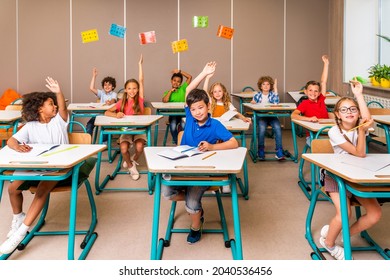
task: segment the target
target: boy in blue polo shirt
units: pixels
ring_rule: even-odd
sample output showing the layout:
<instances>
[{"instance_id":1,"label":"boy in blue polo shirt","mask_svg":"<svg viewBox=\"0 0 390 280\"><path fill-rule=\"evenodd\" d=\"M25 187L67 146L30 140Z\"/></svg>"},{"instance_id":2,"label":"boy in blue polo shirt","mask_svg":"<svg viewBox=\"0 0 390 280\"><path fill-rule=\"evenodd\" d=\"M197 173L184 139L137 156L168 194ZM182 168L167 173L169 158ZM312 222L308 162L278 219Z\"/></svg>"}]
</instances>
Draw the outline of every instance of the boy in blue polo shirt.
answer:
<instances>
[{"instance_id":1,"label":"boy in blue polo shirt","mask_svg":"<svg viewBox=\"0 0 390 280\"><path fill-rule=\"evenodd\" d=\"M203 70L186 89L186 104L185 108L186 116L186 123L181 143L183 145L197 146L200 151L205 151L231 149L238 148L238 141L233 137L232 133L225 128L218 120L211 118L209 111L210 104L208 94L203 90L196 88L207 75L214 73L216 66L216 62L208 62ZM203 216L204 212L202 208L201 199L204 193L209 187L205 186L196 186L192 187L180 186L162 186L162 193L165 198L176 201L185 201L185 206L187 211L191 217L191 225L190 232L187 238L188 244L193 244L199 241L201 237L201 231L204 220Z\"/></svg>"}]
</instances>

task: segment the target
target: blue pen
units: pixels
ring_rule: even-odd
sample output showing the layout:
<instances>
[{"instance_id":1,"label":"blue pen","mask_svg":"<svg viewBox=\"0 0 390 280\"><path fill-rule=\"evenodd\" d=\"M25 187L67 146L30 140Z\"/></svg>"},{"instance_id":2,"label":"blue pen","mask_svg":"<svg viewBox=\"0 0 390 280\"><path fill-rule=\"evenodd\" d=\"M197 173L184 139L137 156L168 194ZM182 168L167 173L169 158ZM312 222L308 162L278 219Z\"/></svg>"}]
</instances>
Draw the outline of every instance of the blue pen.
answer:
<instances>
[{"instance_id":1,"label":"blue pen","mask_svg":"<svg viewBox=\"0 0 390 280\"><path fill-rule=\"evenodd\" d=\"M195 149L199 148L197 147L191 147L191 148L181 151L181 153L182 153Z\"/></svg>"}]
</instances>

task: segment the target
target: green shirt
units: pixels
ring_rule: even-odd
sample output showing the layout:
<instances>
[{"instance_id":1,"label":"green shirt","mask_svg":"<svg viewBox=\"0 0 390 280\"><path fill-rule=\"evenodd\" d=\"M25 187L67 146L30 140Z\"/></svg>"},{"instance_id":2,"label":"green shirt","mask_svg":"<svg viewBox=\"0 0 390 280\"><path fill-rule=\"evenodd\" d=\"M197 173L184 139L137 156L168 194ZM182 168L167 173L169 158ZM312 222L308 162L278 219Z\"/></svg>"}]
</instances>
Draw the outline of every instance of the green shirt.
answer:
<instances>
[{"instance_id":1,"label":"green shirt","mask_svg":"<svg viewBox=\"0 0 390 280\"><path fill-rule=\"evenodd\" d=\"M185 102L185 97L186 89L188 85L187 82L184 82L178 89L171 94L168 102ZM168 94L169 90L165 92L164 91L164 96L166 96Z\"/></svg>"}]
</instances>

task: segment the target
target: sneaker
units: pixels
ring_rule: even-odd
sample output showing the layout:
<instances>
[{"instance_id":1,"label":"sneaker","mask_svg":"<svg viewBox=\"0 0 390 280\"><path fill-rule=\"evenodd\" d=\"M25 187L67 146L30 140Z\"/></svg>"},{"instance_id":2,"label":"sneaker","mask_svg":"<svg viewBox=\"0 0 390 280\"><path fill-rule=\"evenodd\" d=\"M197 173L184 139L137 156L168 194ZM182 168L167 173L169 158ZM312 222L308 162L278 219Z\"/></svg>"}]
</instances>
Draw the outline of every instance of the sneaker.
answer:
<instances>
[{"instance_id":1,"label":"sneaker","mask_svg":"<svg viewBox=\"0 0 390 280\"><path fill-rule=\"evenodd\" d=\"M284 160L285 158L284 154L283 149L280 148L276 150L276 153L275 158L277 158L279 160Z\"/></svg>"},{"instance_id":2,"label":"sneaker","mask_svg":"<svg viewBox=\"0 0 390 280\"><path fill-rule=\"evenodd\" d=\"M258 156L261 161L265 160L265 153L264 148L262 148L258 150Z\"/></svg>"},{"instance_id":3,"label":"sneaker","mask_svg":"<svg viewBox=\"0 0 390 280\"><path fill-rule=\"evenodd\" d=\"M190 232L187 237L187 243L191 245L199 241L200 241L201 238L204 221L204 211L202 208L201 212L201 216L200 220L201 222L200 229L196 230L195 231L192 227L190 228Z\"/></svg>"},{"instance_id":4,"label":"sneaker","mask_svg":"<svg viewBox=\"0 0 390 280\"><path fill-rule=\"evenodd\" d=\"M222 186L221 190L222 188L222 193L229 194L227 193L231 193L231 190L230 185L224 185L226 186Z\"/></svg>"},{"instance_id":5,"label":"sneaker","mask_svg":"<svg viewBox=\"0 0 390 280\"><path fill-rule=\"evenodd\" d=\"M9 254L13 252L24 238L26 235L27 234L22 235L17 232L16 232L6 240L0 247L0 254Z\"/></svg>"},{"instance_id":6,"label":"sneaker","mask_svg":"<svg viewBox=\"0 0 390 280\"><path fill-rule=\"evenodd\" d=\"M7 234L7 239L11 237L19 228L23 222L25 218L26 214L25 213L21 213L18 217L14 217L11 224L11 228L9 232Z\"/></svg>"},{"instance_id":7,"label":"sneaker","mask_svg":"<svg viewBox=\"0 0 390 280\"><path fill-rule=\"evenodd\" d=\"M138 180L140 176L135 164L132 164L132 167L128 168L128 170L132 179L134 180Z\"/></svg>"},{"instance_id":8,"label":"sneaker","mask_svg":"<svg viewBox=\"0 0 390 280\"><path fill-rule=\"evenodd\" d=\"M122 161L124 162L122 164L123 168L127 169L128 167L128 165L126 161Z\"/></svg>"},{"instance_id":9,"label":"sneaker","mask_svg":"<svg viewBox=\"0 0 390 280\"><path fill-rule=\"evenodd\" d=\"M329 229L329 225L326 225L322 227L321 232L320 234L322 238L326 239L326 238L328 234Z\"/></svg>"},{"instance_id":10,"label":"sneaker","mask_svg":"<svg viewBox=\"0 0 390 280\"><path fill-rule=\"evenodd\" d=\"M134 160L135 155L134 153L131 157L131 160L133 164L138 165L140 164L138 162Z\"/></svg>"},{"instance_id":11,"label":"sneaker","mask_svg":"<svg viewBox=\"0 0 390 280\"><path fill-rule=\"evenodd\" d=\"M333 257L337 260L344 260L344 251L343 247L339 246L340 245L336 245L332 248L328 248L326 245L325 240L326 239L321 236L319 242L320 240L320 243L331 255Z\"/></svg>"}]
</instances>

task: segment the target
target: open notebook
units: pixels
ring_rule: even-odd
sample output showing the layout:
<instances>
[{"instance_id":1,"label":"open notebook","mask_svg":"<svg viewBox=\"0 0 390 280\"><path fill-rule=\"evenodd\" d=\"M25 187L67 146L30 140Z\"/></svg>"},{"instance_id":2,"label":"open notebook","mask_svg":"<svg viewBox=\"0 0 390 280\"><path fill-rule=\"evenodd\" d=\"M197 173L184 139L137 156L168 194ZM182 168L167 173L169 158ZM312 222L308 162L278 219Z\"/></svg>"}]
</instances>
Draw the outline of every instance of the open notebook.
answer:
<instances>
[{"instance_id":1,"label":"open notebook","mask_svg":"<svg viewBox=\"0 0 390 280\"><path fill-rule=\"evenodd\" d=\"M167 149L162 151L158 153L158 155L164 157L174 160L181 158L194 156L195 155L201 154L204 152L202 152L197 149L199 147L192 147L188 145L182 145L176 147Z\"/></svg>"}]
</instances>

